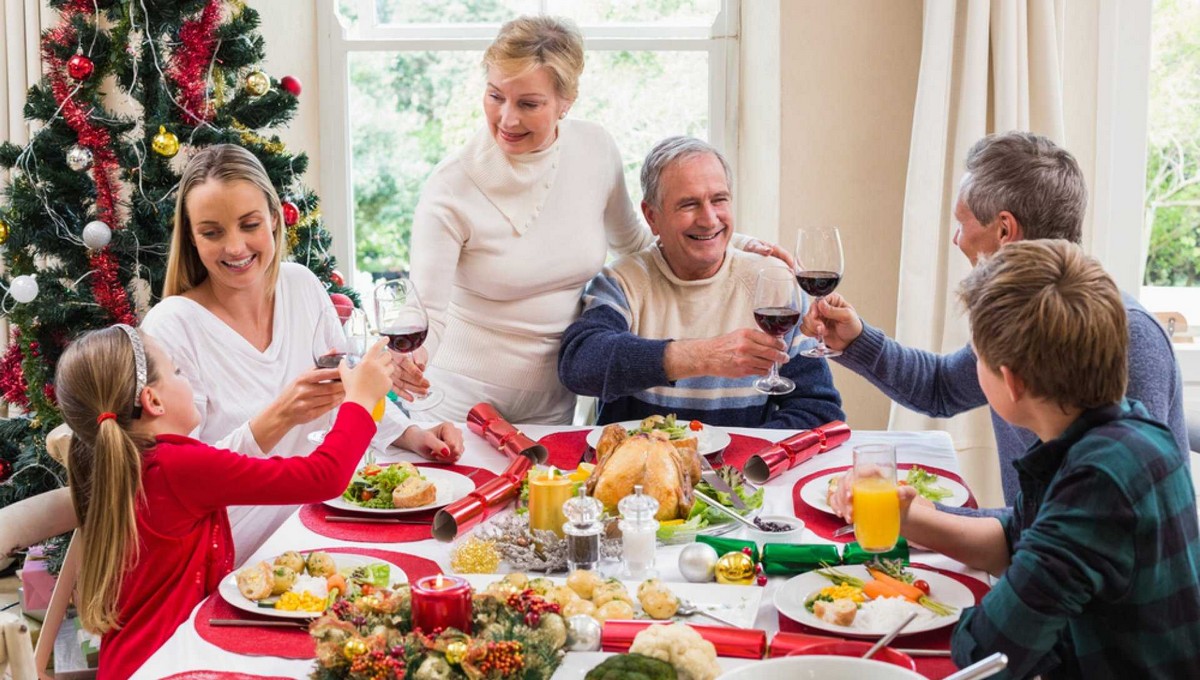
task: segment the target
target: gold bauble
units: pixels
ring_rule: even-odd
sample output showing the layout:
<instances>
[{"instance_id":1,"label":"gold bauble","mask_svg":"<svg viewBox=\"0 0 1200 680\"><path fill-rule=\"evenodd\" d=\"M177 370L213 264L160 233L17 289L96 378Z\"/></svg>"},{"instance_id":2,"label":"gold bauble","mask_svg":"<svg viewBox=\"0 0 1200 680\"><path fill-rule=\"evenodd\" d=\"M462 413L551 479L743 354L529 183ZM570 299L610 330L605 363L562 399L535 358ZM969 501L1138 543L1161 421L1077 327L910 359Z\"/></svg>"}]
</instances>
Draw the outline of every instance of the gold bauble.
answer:
<instances>
[{"instance_id":1,"label":"gold bauble","mask_svg":"<svg viewBox=\"0 0 1200 680\"><path fill-rule=\"evenodd\" d=\"M245 79L245 86L247 91L254 96L261 96L265 94L269 91L271 86L269 77L264 73L260 71L254 71L247 75Z\"/></svg>"},{"instance_id":2,"label":"gold bauble","mask_svg":"<svg viewBox=\"0 0 1200 680\"><path fill-rule=\"evenodd\" d=\"M348 659L353 659L367 652L369 647L366 642L360 638L352 638L345 642L342 652L344 657Z\"/></svg>"},{"instance_id":3,"label":"gold bauble","mask_svg":"<svg viewBox=\"0 0 1200 680\"><path fill-rule=\"evenodd\" d=\"M715 568L716 579L720 584L749 585L754 582L756 575L754 562L750 556L740 552L730 552L718 559Z\"/></svg>"},{"instance_id":4,"label":"gold bauble","mask_svg":"<svg viewBox=\"0 0 1200 680\"><path fill-rule=\"evenodd\" d=\"M3 244L7 239L9 235L9 229L8 225L4 221L0 220L0 244Z\"/></svg>"},{"instance_id":5,"label":"gold bauble","mask_svg":"<svg viewBox=\"0 0 1200 680\"><path fill-rule=\"evenodd\" d=\"M160 126L158 133L152 138L152 149L157 153L165 157L170 158L176 155L180 148L180 143L178 137L174 134L166 130L164 126Z\"/></svg>"},{"instance_id":6,"label":"gold bauble","mask_svg":"<svg viewBox=\"0 0 1200 680\"><path fill-rule=\"evenodd\" d=\"M468 650L468 646L464 641L456 640L447 644L445 652L446 659L450 664L459 665L464 659Z\"/></svg>"}]
</instances>

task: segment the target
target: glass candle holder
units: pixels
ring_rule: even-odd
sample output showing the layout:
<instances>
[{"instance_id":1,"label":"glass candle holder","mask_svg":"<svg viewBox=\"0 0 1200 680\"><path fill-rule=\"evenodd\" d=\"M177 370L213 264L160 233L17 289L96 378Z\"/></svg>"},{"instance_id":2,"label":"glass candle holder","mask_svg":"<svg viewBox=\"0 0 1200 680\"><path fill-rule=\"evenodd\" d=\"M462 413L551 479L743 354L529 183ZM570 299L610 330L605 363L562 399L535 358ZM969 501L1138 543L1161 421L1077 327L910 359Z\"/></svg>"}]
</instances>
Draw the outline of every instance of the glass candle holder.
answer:
<instances>
[{"instance_id":1,"label":"glass candle holder","mask_svg":"<svg viewBox=\"0 0 1200 680\"><path fill-rule=\"evenodd\" d=\"M568 569L572 571L579 569L595 569L600 563L600 538L604 530L604 525L600 520L604 511L602 503L594 498L586 496L585 489L581 487L578 491L578 495L564 503L562 510L568 521L561 526L567 542L567 553Z\"/></svg>"},{"instance_id":2,"label":"glass candle holder","mask_svg":"<svg viewBox=\"0 0 1200 680\"><path fill-rule=\"evenodd\" d=\"M458 577L439 574L418 579L411 585L412 622L414 628L419 628L427 634L440 629L453 628L470 635L472 624L472 592L470 584L464 579Z\"/></svg>"},{"instance_id":3,"label":"glass candle holder","mask_svg":"<svg viewBox=\"0 0 1200 680\"><path fill-rule=\"evenodd\" d=\"M640 579L652 577L654 573L656 534L659 524L655 517L659 507L658 501L654 498L644 494L642 485L634 485L634 492L618 501L618 509L623 519L618 523L622 533L623 558L625 565L625 573L629 578Z\"/></svg>"},{"instance_id":4,"label":"glass candle holder","mask_svg":"<svg viewBox=\"0 0 1200 680\"><path fill-rule=\"evenodd\" d=\"M563 511L564 503L572 497L573 481L552 466L549 470L536 472L530 481L529 492L529 513L530 529L552 531L560 537L564 536L562 526L566 520Z\"/></svg>"}]
</instances>

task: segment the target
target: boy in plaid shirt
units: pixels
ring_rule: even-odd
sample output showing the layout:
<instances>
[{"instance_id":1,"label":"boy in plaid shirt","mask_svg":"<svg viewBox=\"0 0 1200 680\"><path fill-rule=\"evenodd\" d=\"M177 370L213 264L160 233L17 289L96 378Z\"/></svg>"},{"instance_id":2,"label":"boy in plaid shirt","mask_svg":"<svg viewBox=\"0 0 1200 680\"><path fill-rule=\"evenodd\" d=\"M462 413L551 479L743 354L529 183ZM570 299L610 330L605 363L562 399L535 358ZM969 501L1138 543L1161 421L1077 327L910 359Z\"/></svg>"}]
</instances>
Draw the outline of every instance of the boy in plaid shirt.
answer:
<instances>
[{"instance_id":1,"label":"boy in plaid shirt","mask_svg":"<svg viewBox=\"0 0 1200 680\"><path fill-rule=\"evenodd\" d=\"M1149 418L1141 403L1126 401L1127 319L1119 291L1098 263L1068 241L1031 240L1007 245L977 267L959 289L969 315L980 383L992 407L1009 423L1032 430L1040 438L1016 463L1021 490L1010 519L967 517L938 512L914 501L916 490L901 486L902 533L910 540L1001 577L979 605L964 611L952 638L953 660L961 667L999 651L1009 656L1005 677L1084 678L1200 678L1200 550L1195 493L1186 461L1166 426Z\"/></svg>"}]
</instances>

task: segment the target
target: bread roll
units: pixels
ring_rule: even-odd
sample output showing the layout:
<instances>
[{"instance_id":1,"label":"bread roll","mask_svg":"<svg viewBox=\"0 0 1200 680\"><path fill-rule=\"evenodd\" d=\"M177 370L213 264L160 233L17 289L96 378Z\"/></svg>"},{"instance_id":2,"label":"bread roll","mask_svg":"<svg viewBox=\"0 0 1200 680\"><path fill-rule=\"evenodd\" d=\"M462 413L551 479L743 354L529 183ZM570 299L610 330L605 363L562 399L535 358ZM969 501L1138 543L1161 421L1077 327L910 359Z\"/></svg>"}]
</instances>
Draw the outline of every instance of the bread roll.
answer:
<instances>
[{"instance_id":1,"label":"bread roll","mask_svg":"<svg viewBox=\"0 0 1200 680\"><path fill-rule=\"evenodd\" d=\"M412 508L430 504L436 499L436 488L434 484L416 475L411 475L394 489L392 495L393 508Z\"/></svg>"}]
</instances>

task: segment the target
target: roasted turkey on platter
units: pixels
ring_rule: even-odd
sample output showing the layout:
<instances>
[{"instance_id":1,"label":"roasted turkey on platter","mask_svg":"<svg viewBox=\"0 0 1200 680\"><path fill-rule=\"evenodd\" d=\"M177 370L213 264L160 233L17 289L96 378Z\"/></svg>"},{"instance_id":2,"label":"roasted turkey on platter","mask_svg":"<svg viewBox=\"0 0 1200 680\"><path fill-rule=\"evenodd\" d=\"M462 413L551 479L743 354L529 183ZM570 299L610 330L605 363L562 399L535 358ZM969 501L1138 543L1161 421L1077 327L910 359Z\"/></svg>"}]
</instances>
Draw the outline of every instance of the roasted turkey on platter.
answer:
<instances>
[{"instance_id":1,"label":"roasted turkey on platter","mask_svg":"<svg viewBox=\"0 0 1200 680\"><path fill-rule=\"evenodd\" d=\"M659 521L686 518L693 505L693 486L700 481L701 467L694 437L673 442L662 432L640 433L631 436L622 425L612 424L604 428L597 446L596 467L587 482L587 493L601 501L608 510L614 510L619 500L632 493L635 485L642 485L643 492L655 498L660 505L656 517Z\"/></svg>"}]
</instances>

